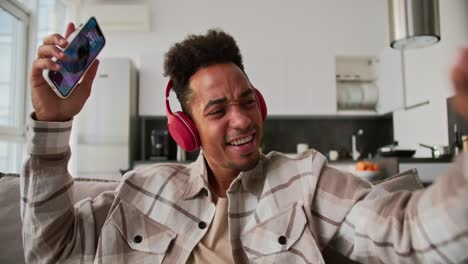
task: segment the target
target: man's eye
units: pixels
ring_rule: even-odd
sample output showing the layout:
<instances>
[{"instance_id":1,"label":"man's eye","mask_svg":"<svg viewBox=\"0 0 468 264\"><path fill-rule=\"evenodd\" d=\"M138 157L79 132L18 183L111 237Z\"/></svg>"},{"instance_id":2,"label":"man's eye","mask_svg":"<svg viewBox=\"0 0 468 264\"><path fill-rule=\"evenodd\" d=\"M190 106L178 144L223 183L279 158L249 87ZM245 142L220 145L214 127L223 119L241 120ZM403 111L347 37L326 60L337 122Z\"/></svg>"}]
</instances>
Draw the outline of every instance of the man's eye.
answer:
<instances>
[{"instance_id":1,"label":"man's eye","mask_svg":"<svg viewBox=\"0 0 468 264\"><path fill-rule=\"evenodd\" d=\"M245 104L249 106L253 105L257 102L254 100L247 100Z\"/></svg>"},{"instance_id":2,"label":"man's eye","mask_svg":"<svg viewBox=\"0 0 468 264\"><path fill-rule=\"evenodd\" d=\"M215 110L209 113L208 115L213 116L220 115L224 113L224 109L219 109Z\"/></svg>"}]
</instances>

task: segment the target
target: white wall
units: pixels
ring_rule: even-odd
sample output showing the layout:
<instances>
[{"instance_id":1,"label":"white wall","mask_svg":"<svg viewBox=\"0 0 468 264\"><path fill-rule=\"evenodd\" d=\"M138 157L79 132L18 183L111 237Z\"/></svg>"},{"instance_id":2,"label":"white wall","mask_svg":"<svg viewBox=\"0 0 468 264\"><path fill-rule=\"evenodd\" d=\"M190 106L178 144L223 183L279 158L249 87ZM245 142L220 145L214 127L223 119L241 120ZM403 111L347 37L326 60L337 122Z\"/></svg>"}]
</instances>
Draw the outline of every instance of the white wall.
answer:
<instances>
[{"instance_id":1,"label":"white wall","mask_svg":"<svg viewBox=\"0 0 468 264\"><path fill-rule=\"evenodd\" d=\"M244 56L245 68L253 82L262 92L269 103L277 105L282 100L288 100L287 86L309 87L315 83L334 83L334 55L378 55L387 43L386 1L364 0L347 1L339 0L316 1L305 0L213 1L204 0L194 1L175 0L171 1L150 0L152 13L152 33L107 33L107 46L101 55L108 57L131 57L140 68L141 85L140 92L140 105L151 106L140 109L140 115L149 115L160 111L162 107L163 91L166 81L162 74L163 55L171 45L182 40L188 33L204 33L209 28L220 27L235 37ZM310 97L312 103L321 104L325 107L335 107L335 86L323 87L326 92L324 98L311 98L315 95L305 89L304 96ZM285 89L284 97L277 96L268 89ZM316 64L317 60L324 62L324 69L317 65L308 68L309 62ZM303 114L322 114L316 112Z\"/></svg>"},{"instance_id":2,"label":"white wall","mask_svg":"<svg viewBox=\"0 0 468 264\"><path fill-rule=\"evenodd\" d=\"M430 150L418 147L418 143L437 144L449 145L448 136L446 98L453 95L449 73L451 67L455 61L458 48L468 44L468 0L451 0L449 1L440 1L441 41L435 45L424 49L406 51L405 56L407 95L409 105L429 100L431 104L406 111L399 111L394 114L394 136L401 146L417 148L416 156L430 156Z\"/></svg>"},{"instance_id":3,"label":"white wall","mask_svg":"<svg viewBox=\"0 0 468 264\"><path fill-rule=\"evenodd\" d=\"M204 33L208 28L221 27L236 38L243 54L246 70L253 82L264 94L268 103L277 105L283 100L288 100L288 88L295 86L307 87L334 78L330 69L326 68L336 55L379 55L388 44L387 1L363 0L348 1L342 0L306 0L210 1L206 0L192 1L175 0L171 1L155 0L149 1L152 15L152 33L107 33L107 46L104 50L102 56L111 57L131 57L140 69L140 105L147 105L139 110L141 115L151 115L162 111L163 91L167 80L162 75L163 55L171 45L182 40L189 33ZM407 93L409 105L429 99L431 104L407 111L399 111L394 114L394 134L401 146L417 148L417 143L440 144L448 144L445 100L451 93L448 75L449 66L453 63L457 47L468 42L468 0L449 0L440 1L442 41L436 45L422 50L407 51L405 56L406 62ZM320 103L327 107L334 104L336 92L333 87L322 87L326 92L323 98L312 100L314 95L304 89L304 97L310 97L312 103ZM323 61L324 68L315 66L306 68L310 61ZM418 149L417 156L426 156L430 153L425 149ZM282 96L268 90L281 90ZM315 112L303 114L321 114Z\"/></svg>"}]
</instances>

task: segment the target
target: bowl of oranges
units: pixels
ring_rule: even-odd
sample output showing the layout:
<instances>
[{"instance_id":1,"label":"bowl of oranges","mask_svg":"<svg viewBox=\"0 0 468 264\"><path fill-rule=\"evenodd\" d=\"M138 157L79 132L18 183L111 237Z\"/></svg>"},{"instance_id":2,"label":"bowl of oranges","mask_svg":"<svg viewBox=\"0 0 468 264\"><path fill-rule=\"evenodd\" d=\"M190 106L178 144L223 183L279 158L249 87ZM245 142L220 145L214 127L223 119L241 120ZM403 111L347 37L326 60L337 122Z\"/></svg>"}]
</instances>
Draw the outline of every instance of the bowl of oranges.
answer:
<instances>
[{"instance_id":1,"label":"bowl of oranges","mask_svg":"<svg viewBox=\"0 0 468 264\"><path fill-rule=\"evenodd\" d=\"M360 161L356 163L356 165L352 168L351 169L351 173L361 178L363 178L369 181L377 180L380 176L380 169L379 165L373 162L369 161Z\"/></svg>"}]
</instances>

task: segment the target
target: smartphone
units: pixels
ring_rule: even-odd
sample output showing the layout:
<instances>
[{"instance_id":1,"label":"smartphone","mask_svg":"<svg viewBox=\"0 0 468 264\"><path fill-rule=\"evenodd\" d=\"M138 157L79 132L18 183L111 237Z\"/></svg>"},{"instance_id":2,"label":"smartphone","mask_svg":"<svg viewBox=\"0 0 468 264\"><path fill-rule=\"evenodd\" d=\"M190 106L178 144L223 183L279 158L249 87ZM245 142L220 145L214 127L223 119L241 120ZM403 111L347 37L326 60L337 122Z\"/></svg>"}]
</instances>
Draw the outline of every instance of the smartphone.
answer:
<instances>
[{"instance_id":1,"label":"smartphone","mask_svg":"<svg viewBox=\"0 0 468 264\"><path fill-rule=\"evenodd\" d=\"M57 96L64 99L70 96L73 91L77 86L92 63L103 48L105 44L105 38L95 18L91 16L86 23L81 25L71 34L67 40L69 44L63 51L67 57L63 60L59 60L53 56L52 60L56 62L62 66L59 71L45 70L43 72L43 76Z\"/></svg>"}]
</instances>

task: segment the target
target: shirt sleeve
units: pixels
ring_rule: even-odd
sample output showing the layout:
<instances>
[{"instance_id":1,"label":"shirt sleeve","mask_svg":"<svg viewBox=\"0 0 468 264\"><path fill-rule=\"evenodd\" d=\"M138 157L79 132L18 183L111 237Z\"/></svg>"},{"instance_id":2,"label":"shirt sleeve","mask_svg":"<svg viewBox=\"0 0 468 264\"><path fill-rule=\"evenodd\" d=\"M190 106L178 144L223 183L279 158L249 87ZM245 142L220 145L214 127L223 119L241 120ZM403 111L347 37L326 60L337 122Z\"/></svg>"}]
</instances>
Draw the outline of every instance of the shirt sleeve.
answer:
<instances>
[{"instance_id":1,"label":"shirt sleeve","mask_svg":"<svg viewBox=\"0 0 468 264\"><path fill-rule=\"evenodd\" d=\"M95 256L99 234L105 218L111 207L115 195L113 191L104 193L93 199L87 198L75 204L72 203L73 179L68 172L67 167L70 156L69 140L72 127L72 120L65 122L42 122L34 120L34 114L28 119L27 140L28 157L23 166L20 180L21 204L21 217L23 224L22 234L25 253L25 259L27 263L63 263L65 259L68 261L84 263L92 262Z\"/></svg>"},{"instance_id":2,"label":"shirt sleeve","mask_svg":"<svg viewBox=\"0 0 468 264\"><path fill-rule=\"evenodd\" d=\"M322 192L326 192L329 200L334 200L340 204L338 212L332 213L341 216L346 212L344 218L335 218L336 232L328 246L353 260L365 263L459 263L468 260L468 197L467 174L468 155L464 155L458 159L444 175L440 176L434 184L427 188L417 190L409 188L411 181L409 177L402 177L403 184L392 184L400 188L392 188L390 184L379 184L372 186L368 183L356 179L340 180L344 175L337 173L328 173L328 179L324 179L319 186ZM319 207L319 213L326 215L325 209Z\"/></svg>"}]
</instances>

